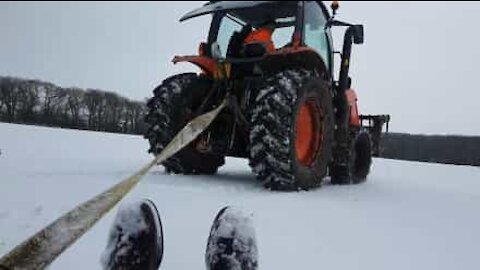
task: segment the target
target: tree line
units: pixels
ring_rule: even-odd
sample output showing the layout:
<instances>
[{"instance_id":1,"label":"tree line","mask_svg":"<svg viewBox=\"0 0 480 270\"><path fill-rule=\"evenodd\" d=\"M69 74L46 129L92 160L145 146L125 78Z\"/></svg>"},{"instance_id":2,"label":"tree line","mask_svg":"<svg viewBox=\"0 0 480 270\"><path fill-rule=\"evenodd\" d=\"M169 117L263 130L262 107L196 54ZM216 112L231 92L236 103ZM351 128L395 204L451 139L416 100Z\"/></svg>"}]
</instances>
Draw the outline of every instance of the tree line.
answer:
<instances>
[{"instance_id":1,"label":"tree line","mask_svg":"<svg viewBox=\"0 0 480 270\"><path fill-rule=\"evenodd\" d=\"M144 102L130 100L115 93L95 89L63 88L47 82L0 76L0 121L4 122L39 125L67 128L133 134L142 134L145 128L143 119L146 112L146 107ZM381 157L393 159L451 164L480 166L480 137L427 135L415 135L399 133L388 133L383 136L381 146Z\"/></svg>"},{"instance_id":2,"label":"tree line","mask_svg":"<svg viewBox=\"0 0 480 270\"><path fill-rule=\"evenodd\" d=\"M73 87L63 88L47 82L0 76L0 121L4 122L39 125L67 128L133 134L142 134L144 127L143 119L146 111L145 102L132 101L115 93L96 89L84 89Z\"/></svg>"},{"instance_id":3,"label":"tree line","mask_svg":"<svg viewBox=\"0 0 480 270\"><path fill-rule=\"evenodd\" d=\"M465 165L480 166L480 137L470 136L424 135L416 135L396 133L384 134L382 141L382 152L381 157L393 159L438 163L461 165Z\"/></svg>"}]
</instances>

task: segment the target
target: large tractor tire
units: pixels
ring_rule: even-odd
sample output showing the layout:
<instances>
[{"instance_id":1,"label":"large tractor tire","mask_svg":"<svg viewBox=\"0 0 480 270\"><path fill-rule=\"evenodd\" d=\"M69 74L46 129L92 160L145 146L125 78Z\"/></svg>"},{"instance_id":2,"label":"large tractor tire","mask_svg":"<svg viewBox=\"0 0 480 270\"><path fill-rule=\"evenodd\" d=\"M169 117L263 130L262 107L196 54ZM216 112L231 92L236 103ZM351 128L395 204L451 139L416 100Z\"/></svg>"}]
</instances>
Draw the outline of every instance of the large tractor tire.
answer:
<instances>
[{"instance_id":1,"label":"large tractor tire","mask_svg":"<svg viewBox=\"0 0 480 270\"><path fill-rule=\"evenodd\" d=\"M331 180L332 184L338 185L359 184L365 182L369 173L372 162L372 145L370 135L368 132L362 130L352 139L349 154L348 162L347 166L341 166L335 165L331 167Z\"/></svg>"},{"instance_id":2,"label":"large tractor tire","mask_svg":"<svg viewBox=\"0 0 480 270\"><path fill-rule=\"evenodd\" d=\"M331 90L328 83L311 72L303 70L286 70L266 78L264 87L259 90L251 107L250 156L250 166L267 188L278 190L289 190L308 189L320 185L327 172L328 165L331 159L334 128L334 116L332 102Z\"/></svg>"},{"instance_id":3,"label":"large tractor tire","mask_svg":"<svg viewBox=\"0 0 480 270\"><path fill-rule=\"evenodd\" d=\"M202 102L212 86L212 80L206 77L197 75L193 73L186 73L167 78L161 85L154 89L154 96L147 102L148 112L145 118L147 129L144 137L149 140L150 146L149 152L155 155L159 154L173 138L194 116L193 114ZM195 141L169 159L162 163L168 173L183 174L215 174L218 168L224 164L224 157L211 154L201 153L196 150Z\"/></svg>"}]
</instances>

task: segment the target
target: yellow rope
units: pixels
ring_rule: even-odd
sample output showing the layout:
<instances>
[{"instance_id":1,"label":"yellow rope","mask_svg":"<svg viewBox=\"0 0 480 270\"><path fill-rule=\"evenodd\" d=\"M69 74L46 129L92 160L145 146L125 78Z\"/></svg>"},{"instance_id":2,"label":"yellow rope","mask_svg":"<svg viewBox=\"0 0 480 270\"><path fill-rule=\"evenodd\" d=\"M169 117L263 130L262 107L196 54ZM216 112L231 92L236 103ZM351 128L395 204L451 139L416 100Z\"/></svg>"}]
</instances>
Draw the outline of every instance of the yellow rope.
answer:
<instances>
[{"instance_id":1,"label":"yellow rope","mask_svg":"<svg viewBox=\"0 0 480 270\"><path fill-rule=\"evenodd\" d=\"M225 100L216 109L195 118L180 131L165 148L165 149L143 168L131 176L91 199L78 206L62 216L46 227L22 243L0 259L0 269L4 268L14 270L19 269L43 269L75 242L122 199L142 178L153 166L166 160L191 142L207 128L225 106Z\"/></svg>"}]
</instances>

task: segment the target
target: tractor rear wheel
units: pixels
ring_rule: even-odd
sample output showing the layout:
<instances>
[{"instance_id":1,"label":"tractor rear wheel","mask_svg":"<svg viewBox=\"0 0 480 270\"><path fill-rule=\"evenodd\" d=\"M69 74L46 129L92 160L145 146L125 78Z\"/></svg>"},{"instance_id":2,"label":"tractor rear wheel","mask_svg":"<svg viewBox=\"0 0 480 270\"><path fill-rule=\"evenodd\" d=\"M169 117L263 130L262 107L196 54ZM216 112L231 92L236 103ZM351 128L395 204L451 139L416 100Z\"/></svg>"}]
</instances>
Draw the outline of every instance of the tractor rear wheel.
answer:
<instances>
[{"instance_id":1,"label":"tractor rear wheel","mask_svg":"<svg viewBox=\"0 0 480 270\"><path fill-rule=\"evenodd\" d=\"M304 70L286 70L266 78L265 84L259 91L251 107L250 156L250 166L267 188L278 190L285 190L308 189L320 185L327 172L328 165L331 158L334 127L334 120L331 92L327 82L321 79L312 72Z\"/></svg>"},{"instance_id":2,"label":"tractor rear wheel","mask_svg":"<svg viewBox=\"0 0 480 270\"><path fill-rule=\"evenodd\" d=\"M147 102L148 112L145 118L147 129L144 137L149 140L150 146L149 152L155 155L159 154L173 138L194 116L195 110L199 107L207 93L212 88L212 80L204 76L199 76L193 73L186 73L174 76L164 80L162 84L153 90L154 96ZM224 164L224 157L222 156L197 152L195 141L186 147L169 159L162 163L168 173L183 174L212 174L216 173L218 168Z\"/></svg>"}]
</instances>

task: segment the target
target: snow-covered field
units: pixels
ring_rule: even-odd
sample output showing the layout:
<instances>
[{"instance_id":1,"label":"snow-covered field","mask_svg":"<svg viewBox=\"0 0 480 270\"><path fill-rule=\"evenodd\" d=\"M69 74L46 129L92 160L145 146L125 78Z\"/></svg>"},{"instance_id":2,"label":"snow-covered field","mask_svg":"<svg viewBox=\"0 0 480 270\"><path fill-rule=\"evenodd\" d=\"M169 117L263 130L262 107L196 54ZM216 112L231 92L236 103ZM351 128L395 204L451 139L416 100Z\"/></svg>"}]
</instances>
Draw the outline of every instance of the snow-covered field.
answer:
<instances>
[{"instance_id":1,"label":"snow-covered field","mask_svg":"<svg viewBox=\"0 0 480 270\"><path fill-rule=\"evenodd\" d=\"M165 175L159 166L145 178L125 200L130 201L140 198L150 198L156 203L162 215L165 234L165 254L162 269L204 269L204 252L211 223L217 211L225 205L235 205L254 213L261 269L479 269L480 262L480 168L437 165L375 159L370 180L364 185L342 187L326 185L319 189L307 192L282 193L265 191L255 180L245 160L229 159L216 177L198 177ZM146 152L147 143L140 137L5 124L0 124L0 256L65 212L134 172L151 158ZM100 254L105 247L109 228L115 214L116 208L55 262L50 269L100 269Z\"/></svg>"}]
</instances>

